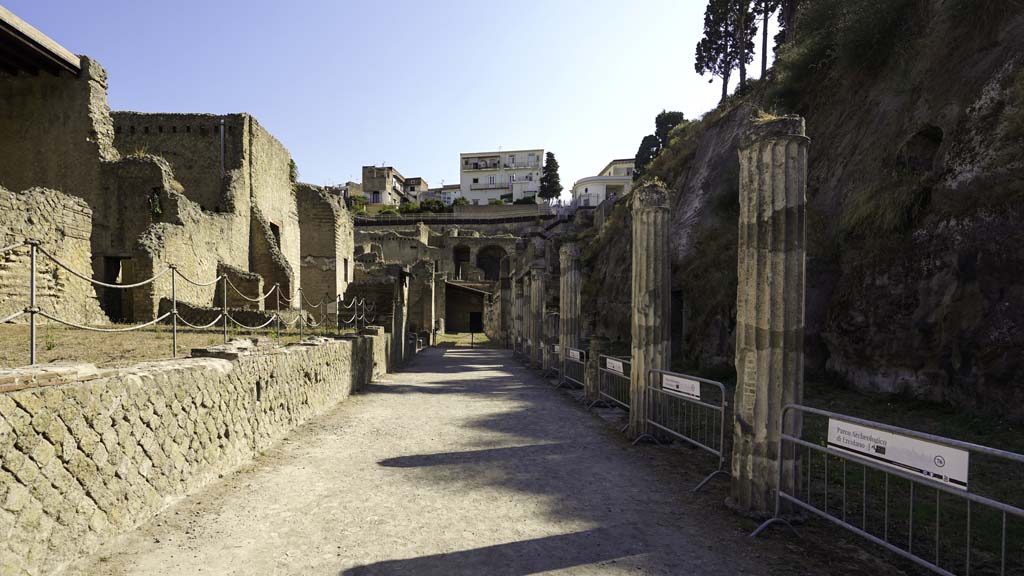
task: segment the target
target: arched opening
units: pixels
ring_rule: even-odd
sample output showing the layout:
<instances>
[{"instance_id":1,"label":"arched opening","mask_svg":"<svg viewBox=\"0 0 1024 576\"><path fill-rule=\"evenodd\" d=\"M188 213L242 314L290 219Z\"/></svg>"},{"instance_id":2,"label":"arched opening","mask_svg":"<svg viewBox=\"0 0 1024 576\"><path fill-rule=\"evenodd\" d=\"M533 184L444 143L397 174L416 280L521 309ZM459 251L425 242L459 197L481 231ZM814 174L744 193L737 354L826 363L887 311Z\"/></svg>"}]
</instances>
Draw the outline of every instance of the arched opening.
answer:
<instances>
[{"instance_id":1,"label":"arched opening","mask_svg":"<svg viewBox=\"0 0 1024 576\"><path fill-rule=\"evenodd\" d=\"M458 245L453 248L453 254L454 274L456 279L460 279L462 278L464 266L470 262L470 255L471 251L468 245Z\"/></svg>"},{"instance_id":2,"label":"arched opening","mask_svg":"<svg viewBox=\"0 0 1024 576\"><path fill-rule=\"evenodd\" d=\"M499 281L501 273L501 265L502 259L506 257L507 253L502 247L495 245L489 245L479 250L476 260L476 265L483 273L485 281Z\"/></svg>"}]
</instances>

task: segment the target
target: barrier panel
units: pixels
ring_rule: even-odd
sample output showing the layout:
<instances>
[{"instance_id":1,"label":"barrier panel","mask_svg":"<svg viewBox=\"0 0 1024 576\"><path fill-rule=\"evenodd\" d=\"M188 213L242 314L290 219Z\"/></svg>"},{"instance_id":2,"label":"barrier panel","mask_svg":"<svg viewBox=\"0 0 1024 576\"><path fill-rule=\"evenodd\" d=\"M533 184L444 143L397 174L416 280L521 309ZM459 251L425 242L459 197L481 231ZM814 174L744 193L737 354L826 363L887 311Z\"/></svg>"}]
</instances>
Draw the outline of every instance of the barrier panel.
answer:
<instances>
[{"instance_id":1,"label":"barrier panel","mask_svg":"<svg viewBox=\"0 0 1024 576\"><path fill-rule=\"evenodd\" d=\"M597 391L599 398L592 403L591 407L601 402L612 403L608 405L617 406L628 411L630 406L631 359L603 355L599 356Z\"/></svg>"},{"instance_id":2,"label":"barrier panel","mask_svg":"<svg viewBox=\"0 0 1024 576\"><path fill-rule=\"evenodd\" d=\"M647 424L707 452L718 458L718 467L693 488L693 492L698 491L713 478L718 475L730 475L726 470L725 449L726 408L727 404L725 388L721 382L684 374L657 369L652 369L647 372L646 380L648 409L647 414ZM635 444L645 437L658 441L654 435L644 434L634 440Z\"/></svg>"},{"instance_id":3,"label":"barrier panel","mask_svg":"<svg viewBox=\"0 0 1024 576\"><path fill-rule=\"evenodd\" d=\"M568 383L584 388L586 379L586 360L587 356L586 351L569 347L567 347L561 370L561 384Z\"/></svg>"},{"instance_id":4,"label":"barrier panel","mask_svg":"<svg viewBox=\"0 0 1024 576\"><path fill-rule=\"evenodd\" d=\"M750 535L756 537L776 522L792 527L782 515L783 504L817 515L935 573L951 576L1024 574L1024 493L1019 488L1024 455L799 405L786 405L780 419L780 452L795 464L780 467L774 515ZM985 479L1017 478L1012 487L984 486ZM970 476L970 465L987 473L981 479ZM801 435L789 434L802 419Z\"/></svg>"},{"instance_id":5,"label":"barrier panel","mask_svg":"<svg viewBox=\"0 0 1024 576\"><path fill-rule=\"evenodd\" d=\"M553 377L558 378L560 384L560 368L558 360L559 350L559 346L556 344L546 344L543 349L545 358L543 365L546 365L547 367L543 374L546 377Z\"/></svg>"}]
</instances>

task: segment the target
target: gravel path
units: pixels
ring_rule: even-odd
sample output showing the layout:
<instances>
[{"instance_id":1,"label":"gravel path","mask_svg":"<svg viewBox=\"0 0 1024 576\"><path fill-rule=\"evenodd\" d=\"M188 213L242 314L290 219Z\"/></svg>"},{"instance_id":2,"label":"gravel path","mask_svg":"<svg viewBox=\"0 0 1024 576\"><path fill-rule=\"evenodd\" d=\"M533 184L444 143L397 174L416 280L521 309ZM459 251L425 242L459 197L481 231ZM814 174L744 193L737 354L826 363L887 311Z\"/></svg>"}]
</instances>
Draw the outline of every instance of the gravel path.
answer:
<instances>
[{"instance_id":1,"label":"gravel path","mask_svg":"<svg viewBox=\"0 0 1024 576\"><path fill-rule=\"evenodd\" d=\"M552 572L562 574L884 574L859 548L848 554L814 554L812 544L779 531L755 542L745 536L756 524L732 514L721 505L727 480L717 479L707 492L694 496L687 492L714 463L692 451L651 446L631 447L612 424L590 414L571 397L520 366L505 351L457 348L426 349L409 367L298 430L247 467L171 507L144 526L67 570L67 574L130 574L519 575Z\"/></svg>"}]
</instances>

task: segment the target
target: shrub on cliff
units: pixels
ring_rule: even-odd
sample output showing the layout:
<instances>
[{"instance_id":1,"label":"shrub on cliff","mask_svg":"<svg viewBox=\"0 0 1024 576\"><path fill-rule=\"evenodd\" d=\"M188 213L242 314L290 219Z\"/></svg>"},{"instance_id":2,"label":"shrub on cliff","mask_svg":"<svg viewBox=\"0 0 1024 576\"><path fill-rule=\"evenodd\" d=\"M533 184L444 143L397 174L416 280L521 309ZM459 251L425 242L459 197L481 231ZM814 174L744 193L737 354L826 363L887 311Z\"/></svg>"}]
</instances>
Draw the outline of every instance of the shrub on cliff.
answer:
<instances>
[{"instance_id":1,"label":"shrub on cliff","mask_svg":"<svg viewBox=\"0 0 1024 576\"><path fill-rule=\"evenodd\" d=\"M798 109L801 96L813 87L813 82L819 82L828 77L827 71L835 69L845 75L855 75L875 71L910 42L915 35L915 12L922 4L920 0L807 0L802 3L795 23L796 29L793 41L779 46L777 58L773 67L774 81L769 96L789 108Z\"/></svg>"}]
</instances>

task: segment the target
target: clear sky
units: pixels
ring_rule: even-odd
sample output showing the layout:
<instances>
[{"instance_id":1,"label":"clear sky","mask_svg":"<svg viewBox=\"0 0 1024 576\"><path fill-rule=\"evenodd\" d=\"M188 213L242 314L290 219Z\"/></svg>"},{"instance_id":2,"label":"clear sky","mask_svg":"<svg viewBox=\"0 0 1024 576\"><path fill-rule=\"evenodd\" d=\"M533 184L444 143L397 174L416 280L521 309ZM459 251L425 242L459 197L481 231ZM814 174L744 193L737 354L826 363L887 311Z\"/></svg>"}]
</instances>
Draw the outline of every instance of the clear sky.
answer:
<instances>
[{"instance_id":1,"label":"clear sky","mask_svg":"<svg viewBox=\"0 0 1024 576\"><path fill-rule=\"evenodd\" d=\"M289 149L299 167L301 180L322 185L361 179L361 165L388 163L407 176L422 176L433 186L458 182L460 152L538 148L556 152L566 195L574 180L596 174L611 158L633 157L643 136L653 132L655 115L663 109L682 110L691 119L715 107L721 87L694 73L694 51L703 27L704 0L520 0L492 3L449 0L0 0L4 6L75 53L92 56L108 70L111 109L161 112L251 113ZM759 54L750 68L751 78L760 75Z\"/></svg>"}]
</instances>

